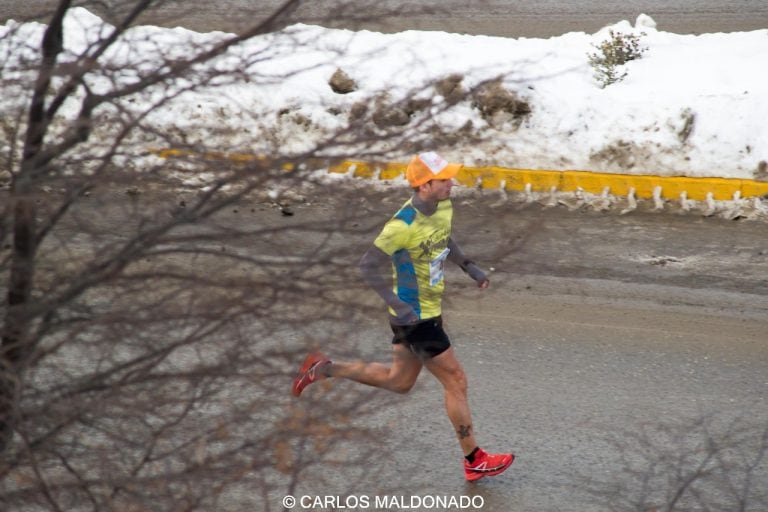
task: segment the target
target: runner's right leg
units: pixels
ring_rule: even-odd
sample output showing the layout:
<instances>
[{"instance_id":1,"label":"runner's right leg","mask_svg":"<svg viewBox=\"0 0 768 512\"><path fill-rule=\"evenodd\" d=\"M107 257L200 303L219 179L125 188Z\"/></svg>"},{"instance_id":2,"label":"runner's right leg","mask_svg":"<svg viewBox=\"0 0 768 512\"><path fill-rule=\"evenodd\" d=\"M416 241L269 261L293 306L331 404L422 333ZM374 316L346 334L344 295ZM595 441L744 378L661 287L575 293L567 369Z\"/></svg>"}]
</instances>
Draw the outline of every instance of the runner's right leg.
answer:
<instances>
[{"instance_id":1,"label":"runner's right leg","mask_svg":"<svg viewBox=\"0 0 768 512\"><path fill-rule=\"evenodd\" d=\"M515 458L513 454L490 454L478 447L475 437L467 395L467 379L464 371L452 347L445 351L426 362L427 369L440 381L444 388L446 412L456 431L460 445L465 456L464 466L465 476L468 481L475 481L486 476L494 476L502 473L512 464Z\"/></svg>"},{"instance_id":2,"label":"runner's right leg","mask_svg":"<svg viewBox=\"0 0 768 512\"><path fill-rule=\"evenodd\" d=\"M469 454L477 445L474 433L467 393L467 379L463 368L458 360L452 347L426 362L426 368L443 384L446 412L455 430L464 455Z\"/></svg>"}]
</instances>

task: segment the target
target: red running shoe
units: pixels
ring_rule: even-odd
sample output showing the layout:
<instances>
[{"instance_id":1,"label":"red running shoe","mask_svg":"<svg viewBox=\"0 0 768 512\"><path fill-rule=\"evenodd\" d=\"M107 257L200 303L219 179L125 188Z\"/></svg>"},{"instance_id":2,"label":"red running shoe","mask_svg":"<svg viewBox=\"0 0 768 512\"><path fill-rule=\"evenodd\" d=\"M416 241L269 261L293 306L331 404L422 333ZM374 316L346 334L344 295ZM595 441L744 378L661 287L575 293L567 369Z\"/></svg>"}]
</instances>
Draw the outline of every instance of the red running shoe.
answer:
<instances>
[{"instance_id":1,"label":"red running shoe","mask_svg":"<svg viewBox=\"0 0 768 512\"><path fill-rule=\"evenodd\" d=\"M486 476L493 476L498 475L505 471L513 462L516 457L512 454L490 454L479 448L475 455L473 464L465 460L464 462L465 476L467 481L476 481Z\"/></svg>"},{"instance_id":2,"label":"red running shoe","mask_svg":"<svg viewBox=\"0 0 768 512\"><path fill-rule=\"evenodd\" d=\"M332 362L320 352L311 352L306 358L293 382L292 393L294 396L299 397L304 389L309 385L325 377L317 369Z\"/></svg>"}]
</instances>

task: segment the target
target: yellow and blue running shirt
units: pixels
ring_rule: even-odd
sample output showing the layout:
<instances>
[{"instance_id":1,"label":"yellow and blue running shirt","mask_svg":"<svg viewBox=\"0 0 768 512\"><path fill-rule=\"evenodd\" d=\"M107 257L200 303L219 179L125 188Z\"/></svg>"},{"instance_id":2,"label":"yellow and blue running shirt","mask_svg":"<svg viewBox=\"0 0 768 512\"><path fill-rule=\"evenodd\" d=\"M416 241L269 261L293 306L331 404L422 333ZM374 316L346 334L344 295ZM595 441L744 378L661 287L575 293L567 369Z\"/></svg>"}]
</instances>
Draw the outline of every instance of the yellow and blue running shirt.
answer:
<instances>
[{"instance_id":1,"label":"yellow and blue running shirt","mask_svg":"<svg viewBox=\"0 0 768 512\"><path fill-rule=\"evenodd\" d=\"M411 305L421 321L441 315L441 300L444 287L444 264L449 252L447 247L450 235L453 209L450 200L440 201L434 214L427 216L417 210L409 199L395 215L387 222L379 235L374 241L374 245L391 257L393 266L393 291L403 301ZM395 315L394 309L389 308L390 315Z\"/></svg>"}]
</instances>

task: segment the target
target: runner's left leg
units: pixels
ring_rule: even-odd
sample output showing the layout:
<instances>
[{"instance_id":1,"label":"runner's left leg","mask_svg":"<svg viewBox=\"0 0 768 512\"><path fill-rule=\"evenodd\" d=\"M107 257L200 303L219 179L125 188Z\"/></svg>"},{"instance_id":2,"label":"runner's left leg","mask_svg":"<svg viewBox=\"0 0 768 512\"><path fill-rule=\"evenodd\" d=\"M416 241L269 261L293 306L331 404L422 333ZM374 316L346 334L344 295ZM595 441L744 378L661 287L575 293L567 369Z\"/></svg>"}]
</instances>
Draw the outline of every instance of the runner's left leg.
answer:
<instances>
[{"instance_id":1,"label":"runner's left leg","mask_svg":"<svg viewBox=\"0 0 768 512\"><path fill-rule=\"evenodd\" d=\"M343 378L380 388L399 393L406 393L413 387L422 368L422 361L406 347L401 344L393 344L393 358L391 366L378 363L367 363L362 361L350 362L334 362L325 368L325 374L330 377Z\"/></svg>"}]
</instances>

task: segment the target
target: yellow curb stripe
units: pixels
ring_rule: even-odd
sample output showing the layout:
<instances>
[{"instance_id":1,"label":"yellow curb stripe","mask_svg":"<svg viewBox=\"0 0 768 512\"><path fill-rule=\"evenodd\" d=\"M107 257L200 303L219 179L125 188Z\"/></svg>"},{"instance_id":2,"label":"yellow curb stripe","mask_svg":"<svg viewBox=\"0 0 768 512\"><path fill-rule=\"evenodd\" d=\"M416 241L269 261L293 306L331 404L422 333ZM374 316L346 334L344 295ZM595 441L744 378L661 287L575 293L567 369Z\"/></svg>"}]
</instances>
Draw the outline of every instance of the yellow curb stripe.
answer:
<instances>
[{"instance_id":1,"label":"yellow curb stripe","mask_svg":"<svg viewBox=\"0 0 768 512\"><path fill-rule=\"evenodd\" d=\"M455 179L463 186L496 189L503 187L510 191L550 192L554 189L559 192L575 192L579 190L598 195L606 191L613 196L627 196L633 190L635 198L652 199L657 189L660 198L677 201L684 192L688 199L703 201L710 197L715 200L732 200L738 196L742 198L768 196L768 183L745 179L680 177L676 176L638 175L566 170L540 170L507 168L488 166L484 167L463 167ZM349 160L328 166L329 173L349 174L358 178L388 180L396 179L405 173L406 164L394 162L371 162ZM197 153L193 151L171 148L149 151L162 158L175 158L195 156L219 160L228 160L238 163L267 159L253 154L215 152ZM285 169L290 169L291 165L285 165Z\"/></svg>"},{"instance_id":2,"label":"yellow curb stripe","mask_svg":"<svg viewBox=\"0 0 768 512\"><path fill-rule=\"evenodd\" d=\"M707 200L709 195L715 200L733 200L737 193L742 198L763 196L768 194L768 183L745 179L676 177L649 175L631 175L585 171L570 171L515 169L496 167L464 167L456 177L457 182L467 187L500 188L503 184L506 190L523 192L528 186L532 192L548 192L554 189L561 192L574 192L580 189L586 192L599 195L606 191L615 196L627 196L632 189L636 198L653 199L656 188L660 186L659 197L670 200L678 200L684 192L687 198L702 201ZM329 168L329 172L350 173L356 177L389 180L404 174L406 163L368 163L360 161L346 161Z\"/></svg>"}]
</instances>

